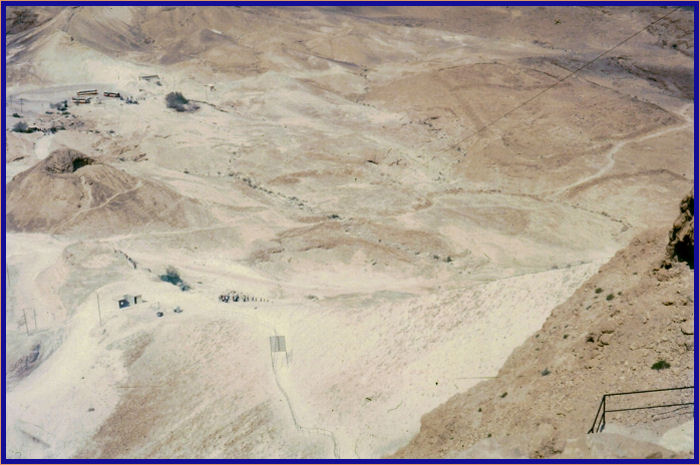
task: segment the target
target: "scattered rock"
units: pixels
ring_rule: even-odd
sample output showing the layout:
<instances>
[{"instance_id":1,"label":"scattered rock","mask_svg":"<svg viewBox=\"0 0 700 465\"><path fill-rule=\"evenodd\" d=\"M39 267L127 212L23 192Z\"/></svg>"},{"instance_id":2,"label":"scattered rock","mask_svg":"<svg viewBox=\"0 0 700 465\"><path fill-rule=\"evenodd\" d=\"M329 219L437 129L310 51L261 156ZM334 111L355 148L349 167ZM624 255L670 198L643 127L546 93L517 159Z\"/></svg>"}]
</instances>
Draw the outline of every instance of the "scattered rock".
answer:
<instances>
[{"instance_id":1,"label":"scattered rock","mask_svg":"<svg viewBox=\"0 0 700 465\"><path fill-rule=\"evenodd\" d=\"M685 321L685 322L681 324L681 330L682 334L687 335L693 335L694 333L694 322L692 321Z\"/></svg>"}]
</instances>

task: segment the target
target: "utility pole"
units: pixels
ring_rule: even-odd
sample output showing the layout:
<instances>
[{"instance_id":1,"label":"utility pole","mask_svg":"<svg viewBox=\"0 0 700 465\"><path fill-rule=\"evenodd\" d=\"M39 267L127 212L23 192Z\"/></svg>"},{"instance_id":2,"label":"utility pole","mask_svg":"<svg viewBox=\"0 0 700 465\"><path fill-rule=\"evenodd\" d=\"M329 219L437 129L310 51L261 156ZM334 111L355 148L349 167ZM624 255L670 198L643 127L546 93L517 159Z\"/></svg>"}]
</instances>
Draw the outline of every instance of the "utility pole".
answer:
<instances>
[{"instance_id":1,"label":"utility pole","mask_svg":"<svg viewBox=\"0 0 700 465\"><path fill-rule=\"evenodd\" d=\"M101 315L100 302L99 295L100 294L96 293L97 300L97 304L98 314L100 325L101 327L103 324Z\"/></svg>"}]
</instances>

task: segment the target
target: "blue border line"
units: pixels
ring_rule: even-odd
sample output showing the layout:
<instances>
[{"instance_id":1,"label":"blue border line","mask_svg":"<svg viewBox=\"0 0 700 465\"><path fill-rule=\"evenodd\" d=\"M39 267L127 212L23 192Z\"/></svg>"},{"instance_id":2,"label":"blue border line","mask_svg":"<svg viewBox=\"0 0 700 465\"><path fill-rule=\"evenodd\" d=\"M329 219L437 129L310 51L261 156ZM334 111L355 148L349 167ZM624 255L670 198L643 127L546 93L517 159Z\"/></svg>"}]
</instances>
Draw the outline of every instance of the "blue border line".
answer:
<instances>
[{"instance_id":1,"label":"blue border line","mask_svg":"<svg viewBox=\"0 0 700 465\"><path fill-rule=\"evenodd\" d=\"M597 460L575 459L483 459L479 460L471 459L220 459L142 459L50 459L3 459L2 463L27 464L50 464L59 463L82 464L131 464L154 463L189 464L193 463L208 464L324 464L332 463L347 464L365 463L370 464L418 464L433 463L456 464L470 463L489 464L528 464L537 463L576 464L606 463L635 464L641 463L650 464L666 464L695 463L691 459L685 460L663 459L654 460L620 459L603 459Z\"/></svg>"},{"instance_id":2,"label":"blue border line","mask_svg":"<svg viewBox=\"0 0 700 465\"><path fill-rule=\"evenodd\" d=\"M2 320L1 324L2 330L2 346L1 350L2 356L2 389L1 393L2 397L2 401L1 430L0 434L2 451L0 451L0 455L2 462L6 462L6 414L7 410L6 405L6 336L6 307L7 291L9 287L7 283L6 269L6 184L5 180L6 160L6 120L5 109L7 108L6 77L6 7L3 2L1 12L2 26L1 24L2 38L2 90L3 100L2 104L3 112L1 125L2 133L0 136L2 151L1 159L2 163L2 178L1 195L2 203L1 207L2 215L1 245L2 267L0 274L3 284L1 310L2 316Z\"/></svg>"},{"instance_id":3,"label":"blue border line","mask_svg":"<svg viewBox=\"0 0 700 465\"><path fill-rule=\"evenodd\" d=\"M698 205L698 201L699 143L698 137L699 113L700 106L698 100L699 90L698 58L699 34L698 27L700 15L700 6L696 4L694 8L694 122L694 215L694 357L694 386L696 386L694 400L694 459L697 464L698 456L699 439L698 432L698 408L699 400L697 388L699 379L698 374L698 304L698 248L697 244L698 234L698 218L697 213Z\"/></svg>"},{"instance_id":4,"label":"blue border line","mask_svg":"<svg viewBox=\"0 0 700 465\"><path fill-rule=\"evenodd\" d=\"M1 441L0 461L10 464L50 464L55 463L98 464L125 464L158 463L185 464L193 463L208 464L226 463L257 464L313 464L336 463L341 464L364 463L372 464L475 463L501 464L512 463L522 464L541 463L582 464L594 463L644 464L692 464L698 462L698 409L694 408L694 458L678 460L666 459L657 460L613 459L588 460L582 459L514 459L510 460L494 459L470 460L429 459L338 459L282 460L268 459L213 460L207 459L147 459L137 460L131 459L89 460L81 459L7 459L6 454L6 349L5 345L7 280L6 267L6 187L5 179L6 151L6 118L4 112L7 106L6 83L6 6L104 5L125 6L133 5L202 6L231 5L248 6L403 6L407 5L450 6L615 6L692 6L694 11L694 202L694 213L698 210L698 159L699 155L698 130L699 117L698 54L699 36L697 28L699 20L700 7L696 1L532 1L422 1L322 1L206 1L198 2L186 1L108 1L2 1L2 70L3 110L1 142L2 150L2 236L1 241L3 296L1 304L3 345L0 349L2 356L2 396ZM697 245L694 251L694 347L698 348L698 272L696 268L699 256ZM695 350L694 385L698 386L698 354ZM698 217L694 215L695 245L697 243ZM696 389L693 398L697 408L699 402Z\"/></svg>"},{"instance_id":5,"label":"blue border line","mask_svg":"<svg viewBox=\"0 0 700 465\"><path fill-rule=\"evenodd\" d=\"M408 6L412 5L421 6L530 6L625 6L629 7L638 6L694 6L698 4L696 1L684 0L661 1L657 0L621 1L597 1L573 0L567 1L545 0L541 1L533 0L519 0L507 1L503 0L491 1L431 1L427 0L365 1L289 0L274 1L266 0L257 2L253 1L225 1L205 0L200 2L188 0L170 0L160 1L140 0L126 1L122 0L112 1L107 0L63 1L22 1L10 0L2 2L3 6L72 5L102 5L125 6L142 5L191 6L224 6L228 5L249 6Z\"/></svg>"},{"instance_id":6,"label":"blue border line","mask_svg":"<svg viewBox=\"0 0 700 465\"><path fill-rule=\"evenodd\" d=\"M1 463L14 464L150 464L268 464L435 464L533 464L538 463L553 464L693 464L698 462L693 459L552 459L287 459L223 459L219 460L211 459L145 459L141 460L135 459L53 459L3 459Z\"/></svg>"}]
</instances>

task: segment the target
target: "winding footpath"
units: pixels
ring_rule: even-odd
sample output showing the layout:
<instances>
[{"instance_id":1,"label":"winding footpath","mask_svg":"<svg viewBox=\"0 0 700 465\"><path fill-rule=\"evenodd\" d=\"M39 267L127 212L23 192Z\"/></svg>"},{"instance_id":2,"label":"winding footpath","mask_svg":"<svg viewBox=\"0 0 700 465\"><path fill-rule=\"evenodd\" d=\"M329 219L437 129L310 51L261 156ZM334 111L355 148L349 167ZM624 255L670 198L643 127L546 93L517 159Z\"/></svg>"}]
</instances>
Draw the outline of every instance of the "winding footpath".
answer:
<instances>
[{"instance_id":1,"label":"winding footpath","mask_svg":"<svg viewBox=\"0 0 700 465\"><path fill-rule=\"evenodd\" d=\"M615 144L608 151L606 155L607 163L596 172L573 183L565 186L553 192L553 196L559 196L574 188L587 183L595 179L602 177L612 169L615 163L615 154L628 144L636 142L640 142L665 135L669 133L693 128L693 119L686 115L688 109L692 107L692 104L688 104L679 112L671 112L685 120L685 123L678 125L662 129L649 133L621 141Z\"/></svg>"}]
</instances>

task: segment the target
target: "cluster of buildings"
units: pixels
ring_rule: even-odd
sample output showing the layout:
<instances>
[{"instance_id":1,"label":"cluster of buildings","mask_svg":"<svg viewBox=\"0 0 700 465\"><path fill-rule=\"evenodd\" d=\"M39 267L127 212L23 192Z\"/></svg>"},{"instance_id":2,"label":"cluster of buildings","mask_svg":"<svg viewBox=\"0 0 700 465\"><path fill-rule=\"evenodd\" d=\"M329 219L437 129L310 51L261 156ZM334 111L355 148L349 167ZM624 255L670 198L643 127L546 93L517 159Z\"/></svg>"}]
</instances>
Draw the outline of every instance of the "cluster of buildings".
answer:
<instances>
[{"instance_id":1,"label":"cluster of buildings","mask_svg":"<svg viewBox=\"0 0 700 465\"><path fill-rule=\"evenodd\" d=\"M76 96L72 97L73 103L77 105L83 104L87 104L91 103L91 99L95 96L99 95L98 89L89 89L87 90L82 90L77 92ZM105 97L122 99L120 93L111 91L104 91L103 94Z\"/></svg>"}]
</instances>

